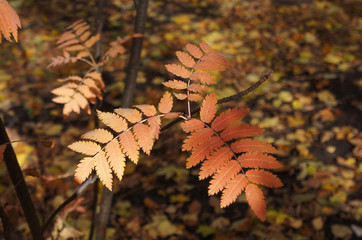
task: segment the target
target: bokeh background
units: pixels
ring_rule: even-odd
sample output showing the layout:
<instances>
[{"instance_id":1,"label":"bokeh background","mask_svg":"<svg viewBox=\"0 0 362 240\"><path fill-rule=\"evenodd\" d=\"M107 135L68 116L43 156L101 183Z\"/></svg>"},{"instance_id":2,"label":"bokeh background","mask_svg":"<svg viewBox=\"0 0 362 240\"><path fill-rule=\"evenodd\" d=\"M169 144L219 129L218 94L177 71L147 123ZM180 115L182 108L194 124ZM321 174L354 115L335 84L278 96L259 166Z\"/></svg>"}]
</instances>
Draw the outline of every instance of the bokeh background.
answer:
<instances>
[{"instance_id":1,"label":"bokeh background","mask_svg":"<svg viewBox=\"0 0 362 240\"><path fill-rule=\"evenodd\" d=\"M219 74L218 83L213 89L220 98L232 95L249 87L267 73L273 71L272 78L239 101L220 106L220 110L234 105L252 108L246 121L266 128L262 139L274 145L279 151L277 158L286 166L275 173L283 180L284 188L265 190L267 203L267 220L261 223L250 210L243 195L232 205L224 209L219 208L219 196L207 196L208 180L202 181L197 180L198 167L187 171L184 164L188 154L180 151L185 134L177 127L169 129L161 135L150 156L142 156L137 166L128 161L124 179L116 184L113 208L107 233L115 239L354 239L362 238L362 199L361 195L362 171L362 68L361 61L362 3L357 0L241 0L150 0L142 58L134 103L157 103L164 90L162 82L171 79L163 65L176 61L175 51L182 50L187 43L207 42L212 48L221 52L233 63L233 69ZM13 145L29 186L37 210L43 220L72 193L77 185L72 176L81 157L65 147L95 126L94 118L84 115L62 119L60 106L52 102L51 90L60 85L55 79L84 72L86 65L70 64L54 69L48 69L51 59L61 53L55 47L55 42L67 26L79 19L84 19L94 28L97 9L95 0L15 0L10 2L19 14L23 27L20 31L18 44L5 42L0 45L0 112L12 140L28 138L52 139L55 143L54 149L46 149L39 144L22 142ZM86 239L91 222L92 189L90 187L84 195L60 213L53 230L48 231L49 239ZM106 4L103 42L105 51L116 37L132 35L135 12L132 0L108 0ZM108 88L102 110L120 108L128 54L111 61L104 69L103 76ZM19 239L25 239L29 232L3 163L0 163L0 200L16 229ZM181 111L185 105L176 105ZM60 232L55 229L63 226Z\"/></svg>"}]
</instances>

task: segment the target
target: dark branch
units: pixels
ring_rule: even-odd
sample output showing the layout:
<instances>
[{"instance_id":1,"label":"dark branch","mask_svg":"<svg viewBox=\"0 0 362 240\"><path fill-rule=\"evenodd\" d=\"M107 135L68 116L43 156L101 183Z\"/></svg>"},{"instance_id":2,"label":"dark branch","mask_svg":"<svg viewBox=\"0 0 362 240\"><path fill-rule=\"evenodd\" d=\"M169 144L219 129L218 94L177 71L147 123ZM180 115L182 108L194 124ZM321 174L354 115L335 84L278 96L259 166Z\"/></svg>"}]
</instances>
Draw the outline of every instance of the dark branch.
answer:
<instances>
[{"instance_id":1,"label":"dark branch","mask_svg":"<svg viewBox=\"0 0 362 240\"><path fill-rule=\"evenodd\" d=\"M34 207L33 202L30 195L22 172L11 144L9 144L5 150L4 155L4 161L11 180L14 186L17 197L21 204L22 209L24 213L26 220L29 226L32 237L37 240L42 239L40 223ZM6 132L5 127L1 119L0 120L0 145L6 143L10 142L9 138Z\"/></svg>"},{"instance_id":2,"label":"dark branch","mask_svg":"<svg viewBox=\"0 0 362 240\"><path fill-rule=\"evenodd\" d=\"M134 37L132 41L132 46L130 59L127 71L125 91L123 92L122 105L125 108L131 106L133 101L134 93L136 86L136 79L140 64L141 54L143 43L143 37ZM112 203L113 193L106 188L104 188L101 200L97 226L96 240L101 240L105 239L106 235L106 229L108 222ZM148 0L135 0L136 16L134 28L134 33L143 35L145 32L145 25L147 17Z\"/></svg>"},{"instance_id":3,"label":"dark branch","mask_svg":"<svg viewBox=\"0 0 362 240\"><path fill-rule=\"evenodd\" d=\"M271 76L273 72L272 71L267 74L263 76L260 80L247 89L234 95L218 100L217 104L220 104L228 102L237 100L253 91L254 90L271 77ZM178 118L174 120L168 123L168 124L161 128L161 132L169 128L183 120L180 118ZM196 108L191 111L191 115L195 114L200 111L200 107Z\"/></svg>"}]
</instances>

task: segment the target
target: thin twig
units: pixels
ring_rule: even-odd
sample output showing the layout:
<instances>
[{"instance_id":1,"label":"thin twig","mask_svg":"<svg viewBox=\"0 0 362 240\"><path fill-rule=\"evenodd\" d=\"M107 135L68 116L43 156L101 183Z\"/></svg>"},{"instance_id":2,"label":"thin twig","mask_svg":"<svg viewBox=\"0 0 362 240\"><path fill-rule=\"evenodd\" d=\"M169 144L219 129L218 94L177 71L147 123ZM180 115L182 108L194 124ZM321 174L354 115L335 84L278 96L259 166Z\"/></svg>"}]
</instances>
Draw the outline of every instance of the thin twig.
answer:
<instances>
[{"instance_id":1,"label":"thin twig","mask_svg":"<svg viewBox=\"0 0 362 240\"><path fill-rule=\"evenodd\" d=\"M234 95L220 99L217 103L220 104L228 102L237 100L241 98L241 97L246 95L257 88L258 87L272 76L273 71L270 72L262 77L259 81L253 84L252 86L245 90Z\"/></svg>"},{"instance_id":2,"label":"thin twig","mask_svg":"<svg viewBox=\"0 0 362 240\"><path fill-rule=\"evenodd\" d=\"M95 58L97 62L97 66L96 71L101 73L102 71L102 67L99 67L98 64L102 57L104 52L102 46L103 33L104 17L104 0L98 0L97 2L97 6L98 8L95 20L97 34L100 34L100 38L98 42L96 43L95 48ZM93 192L92 215L92 219L91 226L89 230L89 240L92 240L95 229L97 218L98 195L99 186L98 183L98 178L97 178L94 185L93 186ZM99 118L98 118L95 110L93 111L95 118L95 127L98 128L99 126ZM103 104L103 101L99 101L97 105L97 109L100 109L102 104Z\"/></svg>"},{"instance_id":3,"label":"thin twig","mask_svg":"<svg viewBox=\"0 0 362 240\"><path fill-rule=\"evenodd\" d=\"M220 104L228 102L237 100L244 96L248 94L252 91L254 90L271 77L273 72L272 71L262 77L259 81L255 83L247 89L236 94L228 97L223 98L219 100L218 100L217 104ZM169 128L183 120L182 118L178 118L170 122L163 127L161 128L161 132ZM197 108L191 111L191 115L198 113L200 111L200 107ZM183 115L187 113L182 114Z\"/></svg>"},{"instance_id":4,"label":"thin twig","mask_svg":"<svg viewBox=\"0 0 362 240\"><path fill-rule=\"evenodd\" d=\"M98 177L97 175L93 175L88 178L88 179L78 186L74 193L63 202L50 216L45 222L43 226L42 225L41 233L44 233L47 228L49 225L53 220L56 215L70 203L82 194L84 191L89 185L94 183Z\"/></svg>"},{"instance_id":5,"label":"thin twig","mask_svg":"<svg viewBox=\"0 0 362 240\"><path fill-rule=\"evenodd\" d=\"M93 204L92 208L92 212L93 216L92 217L92 221L91 226L89 232L89 238L87 239L92 240L93 238L93 236L96 223L97 217L97 213L96 215L98 203L98 195L99 185L98 183L99 179L97 178L94 185L93 192L93 197L92 204Z\"/></svg>"}]
</instances>

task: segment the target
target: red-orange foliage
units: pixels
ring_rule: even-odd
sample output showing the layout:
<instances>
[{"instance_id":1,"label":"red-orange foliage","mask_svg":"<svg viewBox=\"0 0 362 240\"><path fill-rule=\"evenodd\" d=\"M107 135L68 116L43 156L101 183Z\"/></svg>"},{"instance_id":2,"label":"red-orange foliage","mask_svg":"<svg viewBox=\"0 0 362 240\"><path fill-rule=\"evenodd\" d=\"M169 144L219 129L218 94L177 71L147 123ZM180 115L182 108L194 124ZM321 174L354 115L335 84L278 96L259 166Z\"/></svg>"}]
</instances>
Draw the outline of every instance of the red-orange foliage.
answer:
<instances>
[{"instance_id":1,"label":"red-orange foliage","mask_svg":"<svg viewBox=\"0 0 362 240\"><path fill-rule=\"evenodd\" d=\"M230 67L230 62L219 53L213 50L205 43L201 43L199 47L190 43L186 47L189 53L180 51L176 53L181 64L166 64L167 71L183 79L176 79L167 81L163 84L172 89L171 93L166 91L160 101L157 108L152 105L137 105L132 108L119 108L110 113L98 111L98 117L105 125L113 130L116 134L104 129L96 129L82 135L83 140L74 143L69 146L72 150L88 155L80 161L74 177L82 183L94 169L101 180L107 188L112 189L112 170L120 180L123 174L125 163L125 156L135 163L138 162L140 150L149 155L154 143L160 134L161 117L170 118L180 117L185 120L181 125L182 129L189 134L182 146L182 151L193 151L186 161L186 167L191 168L201 163L199 179L204 179L211 176L209 191L210 196L221 191L221 207L225 207L231 204L244 190L250 207L261 220L265 220L266 214L266 205L264 195L259 186L275 188L283 186L280 179L267 170L283 167L271 154L278 152L273 146L253 137L262 133L263 129L257 126L251 126L240 121L250 109L244 108L230 108L217 116L217 97L215 93L208 94L204 96L209 84L215 83L215 80L208 71L223 70ZM187 100L188 112L185 116L179 113L171 112L173 105L173 99L172 95L181 100ZM190 101L198 101L203 99L199 114L201 119L191 118ZM183 93L177 92L182 89Z\"/></svg>"},{"instance_id":2,"label":"red-orange foliage","mask_svg":"<svg viewBox=\"0 0 362 240\"><path fill-rule=\"evenodd\" d=\"M274 157L267 154L276 152L275 148L268 144L259 140L249 138L264 132L261 128L237 122L244 116L248 110L235 108L224 112L215 118L216 106L216 100L211 93L205 99L202 105L200 113L201 120L193 118L182 124L184 131L190 133L189 137L184 140L183 150L192 150L192 154L187 160L186 167L189 168L202 163L198 178L202 179L212 176L209 188L209 194L212 195L222 191L221 203L221 207L226 207L236 200L237 196L241 194L245 189L248 202L255 213L261 220L265 220L265 203L263 193L256 185L262 185L268 187L281 187L282 184L278 177L267 171L260 169L274 169L282 166Z\"/></svg>"}]
</instances>

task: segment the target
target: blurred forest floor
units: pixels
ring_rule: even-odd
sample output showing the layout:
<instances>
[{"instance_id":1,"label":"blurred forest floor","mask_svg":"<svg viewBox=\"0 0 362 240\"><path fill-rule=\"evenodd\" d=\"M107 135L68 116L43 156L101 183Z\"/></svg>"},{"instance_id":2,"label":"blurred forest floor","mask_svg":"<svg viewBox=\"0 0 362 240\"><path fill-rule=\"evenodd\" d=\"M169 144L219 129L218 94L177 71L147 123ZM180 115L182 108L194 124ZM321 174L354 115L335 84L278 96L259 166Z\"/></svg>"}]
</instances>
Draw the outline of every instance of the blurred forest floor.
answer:
<instances>
[{"instance_id":1,"label":"blurred forest floor","mask_svg":"<svg viewBox=\"0 0 362 240\"><path fill-rule=\"evenodd\" d=\"M167 130L160 138L150 156L142 156L138 165L128 162L124 179L116 184L114 202L108 232L115 239L356 239L362 238L362 131L362 79L361 50L362 34L361 2L357 0L314 1L310 0L257 1L217 0L155 0L149 2L148 19L140 72L138 76L135 104L156 103L165 91L160 83L170 78L163 65L176 61L175 51L182 50L187 43L207 42L212 48L221 52L234 63L233 69L220 75L220 83L214 89L220 99L246 89L270 71L274 71L272 78L240 101L228 104L252 108L246 121L252 124L258 124L266 129L263 138L279 150L278 159L286 166L275 173L283 180L284 187L267 191L267 220L261 223L248 208L245 197L239 197L236 203L224 209L219 209L219 196L207 196L208 179L200 182L197 178L198 169L185 170L186 153L180 151L185 136L178 127ZM18 44L5 42L0 45L0 111L12 140L27 138L52 139L56 146L51 149L25 142L13 144L37 209L42 221L73 192L77 185L72 176L80 157L65 147L95 126L94 120L84 115L63 120L60 106L52 102L51 90L60 84L55 80L71 74L81 74L85 66L70 64L53 70L46 67L59 52L55 48L55 42L65 28L81 17L94 26L96 11L95 0L60 1L56 0L15 0L10 2L18 12L23 25ZM92 187L84 195L64 210L56 220L57 224L46 234L61 239L86 239L91 222ZM106 46L118 36L133 35L133 0L111 0L106 3L103 42ZM0 163L0 201L17 230L19 239L27 239L29 232L3 163ZM113 61L104 68L104 77L107 87L103 110L120 107L127 55ZM65 227L59 232L55 228L60 226Z\"/></svg>"}]
</instances>

